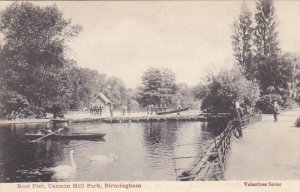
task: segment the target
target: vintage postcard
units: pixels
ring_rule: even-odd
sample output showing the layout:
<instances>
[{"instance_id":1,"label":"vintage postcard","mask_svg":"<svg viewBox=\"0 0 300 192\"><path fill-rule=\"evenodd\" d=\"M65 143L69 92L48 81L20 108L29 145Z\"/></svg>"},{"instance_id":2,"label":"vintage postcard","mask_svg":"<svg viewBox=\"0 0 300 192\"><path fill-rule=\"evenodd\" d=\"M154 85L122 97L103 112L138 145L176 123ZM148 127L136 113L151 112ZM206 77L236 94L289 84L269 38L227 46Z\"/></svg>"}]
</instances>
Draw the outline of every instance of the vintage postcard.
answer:
<instances>
[{"instance_id":1,"label":"vintage postcard","mask_svg":"<svg viewBox=\"0 0 300 192\"><path fill-rule=\"evenodd\" d=\"M0 1L0 192L99 191L274 191L294 192L300 191L300 107L300 1L279 0L221 1Z\"/></svg>"}]
</instances>

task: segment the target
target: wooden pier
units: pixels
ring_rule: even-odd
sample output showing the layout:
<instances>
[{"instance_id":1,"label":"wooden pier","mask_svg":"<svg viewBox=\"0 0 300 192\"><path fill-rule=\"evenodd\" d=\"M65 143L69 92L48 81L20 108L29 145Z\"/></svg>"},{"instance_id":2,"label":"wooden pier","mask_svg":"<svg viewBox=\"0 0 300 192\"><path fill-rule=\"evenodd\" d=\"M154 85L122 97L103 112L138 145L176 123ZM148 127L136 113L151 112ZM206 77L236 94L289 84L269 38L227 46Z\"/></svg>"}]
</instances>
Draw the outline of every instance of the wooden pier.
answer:
<instances>
[{"instance_id":1,"label":"wooden pier","mask_svg":"<svg viewBox=\"0 0 300 192\"><path fill-rule=\"evenodd\" d=\"M215 114L202 113L200 114L194 114L174 115L162 115L142 116L138 117L132 116L133 117L128 116L122 117L123 116L111 117L101 117L91 118L73 119L69 119L69 122L74 123L91 122L112 123L129 123L150 122L155 122L176 121L209 121L210 119L223 118L230 116L231 115L227 113Z\"/></svg>"}]
</instances>

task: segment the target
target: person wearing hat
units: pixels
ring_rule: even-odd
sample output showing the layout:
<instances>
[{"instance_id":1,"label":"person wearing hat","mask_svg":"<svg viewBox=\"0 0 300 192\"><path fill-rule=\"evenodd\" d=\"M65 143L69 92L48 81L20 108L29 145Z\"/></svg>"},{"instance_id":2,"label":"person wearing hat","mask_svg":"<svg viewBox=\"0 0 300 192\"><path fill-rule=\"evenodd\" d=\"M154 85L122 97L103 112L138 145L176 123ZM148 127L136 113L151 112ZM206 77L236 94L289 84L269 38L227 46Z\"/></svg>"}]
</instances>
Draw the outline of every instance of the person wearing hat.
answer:
<instances>
[{"instance_id":1,"label":"person wearing hat","mask_svg":"<svg viewBox=\"0 0 300 192\"><path fill-rule=\"evenodd\" d=\"M274 123L275 122L278 120L277 115L278 113L279 115L278 111L279 113L279 107L277 102L275 101L273 104L272 108L273 107Z\"/></svg>"},{"instance_id":2,"label":"person wearing hat","mask_svg":"<svg viewBox=\"0 0 300 192\"><path fill-rule=\"evenodd\" d=\"M234 104L234 108L233 113L234 121L236 126L236 130L238 134L239 135L234 135L239 139L241 139L243 137L241 123L242 125L242 118L243 114L242 110L240 106L240 103L237 101L235 101Z\"/></svg>"}]
</instances>

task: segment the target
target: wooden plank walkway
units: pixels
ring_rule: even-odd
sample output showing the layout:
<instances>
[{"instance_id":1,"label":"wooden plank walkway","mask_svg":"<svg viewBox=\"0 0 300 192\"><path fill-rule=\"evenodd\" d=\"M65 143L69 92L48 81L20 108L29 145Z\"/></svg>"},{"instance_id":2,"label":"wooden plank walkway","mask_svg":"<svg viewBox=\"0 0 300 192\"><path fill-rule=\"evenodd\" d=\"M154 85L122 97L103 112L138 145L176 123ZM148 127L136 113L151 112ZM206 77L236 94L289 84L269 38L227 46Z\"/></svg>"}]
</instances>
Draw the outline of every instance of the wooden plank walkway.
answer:
<instances>
[{"instance_id":1,"label":"wooden plank walkway","mask_svg":"<svg viewBox=\"0 0 300 192\"><path fill-rule=\"evenodd\" d=\"M229 115L227 114L217 114L213 115L201 114L185 114L179 115L174 114L170 115L162 115L142 116L126 116L106 117L101 117L85 118L73 119L69 119L71 123L90 122L94 121L98 121L104 123L128 123L133 122L131 123L146 122L154 122L175 121L207 121L211 119L220 118L225 118Z\"/></svg>"},{"instance_id":2,"label":"wooden plank walkway","mask_svg":"<svg viewBox=\"0 0 300 192\"><path fill-rule=\"evenodd\" d=\"M237 139L232 136L231 151L227 160L227 164L225 174L225 180L242 180L246 181L253 180L299 180L300 176L300 128L295 128L294 123L300 113L299 107L297 110L281 113L278 117L278 121L274 123L272 115L263 115L262 121L252 125L245 129L243 129L243 139Z\"/></svg>"}]
</instances>

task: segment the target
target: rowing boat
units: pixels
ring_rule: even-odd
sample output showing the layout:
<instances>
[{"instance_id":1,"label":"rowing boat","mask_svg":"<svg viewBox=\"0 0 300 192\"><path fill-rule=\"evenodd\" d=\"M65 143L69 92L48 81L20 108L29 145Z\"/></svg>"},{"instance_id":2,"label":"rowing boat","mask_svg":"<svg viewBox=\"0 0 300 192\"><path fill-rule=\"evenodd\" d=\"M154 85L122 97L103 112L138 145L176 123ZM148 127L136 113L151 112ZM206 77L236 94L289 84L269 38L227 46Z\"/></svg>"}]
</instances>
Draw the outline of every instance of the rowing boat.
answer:
<instances>
[{"instance_id":1,"label":"rowing boat","mask_svg":"<svg viewBox=\"0 0 300 192\"><path fill-rule=\"evenodd\" d=\"M160 115L167 114L176 113L189 110L191 108L189 107L185 107L187 108L173 110L161 112L158 112L155 114Z\"/></svg>"},{"instance_id":2,"label":"rowing boat","mask_svg":"<svg viewBox=\"0 0 300 192\"><path fill-rule=\"evenodd\" d=\"M101 139L107 134L105 133L75 133L63 134L59 134L55 133L48 136L47 139L60 140L58 139L69 140L92 140ZM32 140L38 139L42 137L46 136L46 134L34 133L29 133L25 134L25 136L27 139Z\"/></svg>"}]
</instances>

